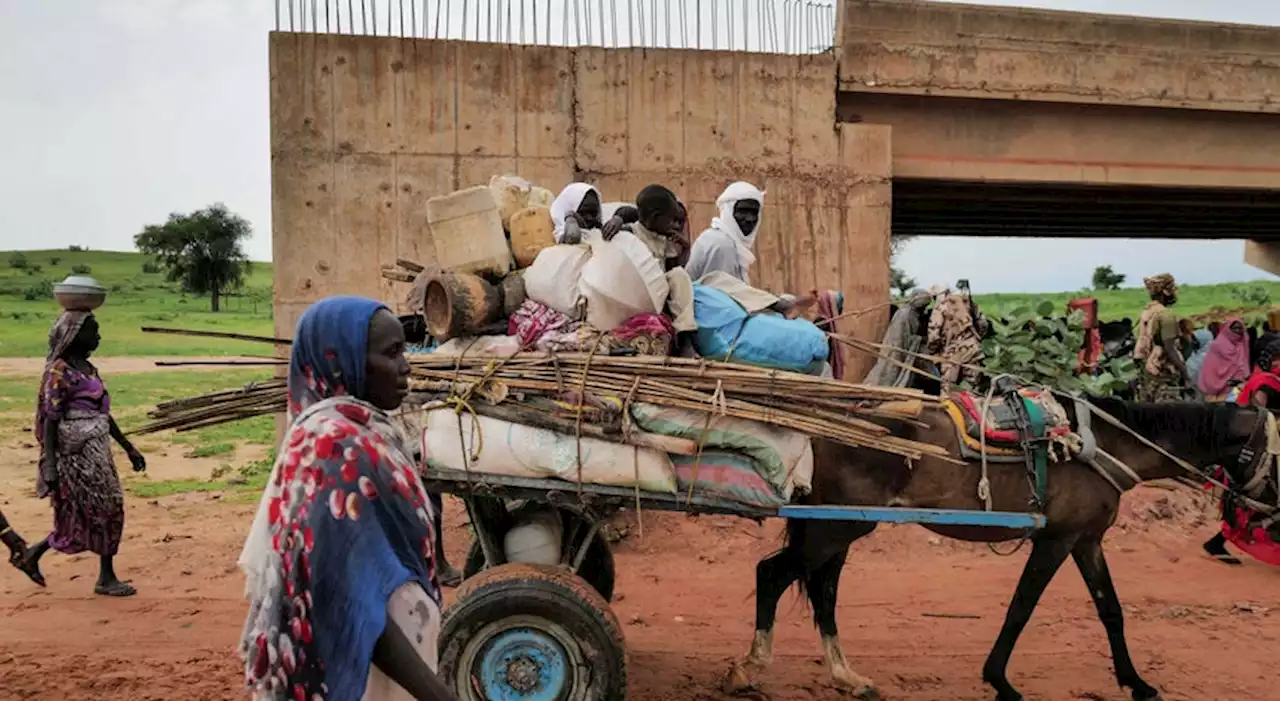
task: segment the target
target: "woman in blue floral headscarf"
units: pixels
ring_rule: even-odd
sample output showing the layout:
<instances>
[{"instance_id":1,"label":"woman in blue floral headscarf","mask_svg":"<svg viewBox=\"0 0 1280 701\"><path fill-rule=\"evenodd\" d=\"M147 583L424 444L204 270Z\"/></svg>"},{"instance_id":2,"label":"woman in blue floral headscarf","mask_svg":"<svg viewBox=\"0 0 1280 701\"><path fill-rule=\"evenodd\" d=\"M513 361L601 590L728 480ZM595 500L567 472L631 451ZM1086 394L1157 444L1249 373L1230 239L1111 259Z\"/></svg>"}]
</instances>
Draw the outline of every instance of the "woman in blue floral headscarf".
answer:
<instances>
[{"instance_id":1,"label":"woman in blue floral headscarf","mask_svg":"<svg viewBox=\"0 0 1280 701\"><path fill-rule=\"evenodd\" d=\"M395 316L377 301L356 297L331 297L314 304L299 320L292 349L288 382L290 425L241 557L250 607L240 646L246 661L246 682L256 700L454 699L435 674L441 598L435 570L434 536L435 516L403 437L386 412L398 408L409 386L403 329Z\"/></svg>"}]
</instances>

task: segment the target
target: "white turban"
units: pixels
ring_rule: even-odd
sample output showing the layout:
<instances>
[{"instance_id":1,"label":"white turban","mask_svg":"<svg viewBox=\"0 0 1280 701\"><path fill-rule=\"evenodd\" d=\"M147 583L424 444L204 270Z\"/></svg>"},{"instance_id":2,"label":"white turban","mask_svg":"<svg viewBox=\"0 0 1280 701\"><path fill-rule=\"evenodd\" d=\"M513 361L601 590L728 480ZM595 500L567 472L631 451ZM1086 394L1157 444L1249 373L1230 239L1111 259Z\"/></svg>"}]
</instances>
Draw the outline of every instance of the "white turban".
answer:
<instances>
[{"instance_id":1,"label":"white turban","mask_svg":"<svg viewBox=\"0 0 1280 701\"><path fill-rule=\"evenodd\" d=\"M726 232L735 243L742 268L746 271L755 261L755 256L752 250L756 236L760 228L759 221L753 231L743 233L734 217L734 208L739 201L753 201L759 203L762 209L765 192L750 183L739 181L729 185L718 198L716 202L720 215L712 220L712 228Z\"/></svg>"},{"instance_id":2,"label":"white turban","mask_svg":"<svg viewBox=\"0 0 1280 701\"><path fill-rule=\"evenodd\" d=\"M579 208L588 193L595 192L599 198L599 192L595 187L585 183L575 182L566 186L553 201L550 212L553 222L555 239L558 244L563 236L566 219Z\"/></svg>"}]
</instances>

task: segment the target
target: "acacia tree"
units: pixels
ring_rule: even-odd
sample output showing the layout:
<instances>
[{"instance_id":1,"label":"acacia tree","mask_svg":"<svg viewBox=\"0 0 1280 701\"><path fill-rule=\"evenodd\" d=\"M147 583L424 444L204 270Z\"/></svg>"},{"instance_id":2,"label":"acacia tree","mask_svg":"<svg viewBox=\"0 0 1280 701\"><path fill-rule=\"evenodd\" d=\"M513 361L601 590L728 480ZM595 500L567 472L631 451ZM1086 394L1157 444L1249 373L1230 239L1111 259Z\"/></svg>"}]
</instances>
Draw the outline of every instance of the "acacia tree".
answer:
<instances>
[{"instance_id":1,"label":"acacia tree","mask_svg":"<svg viewBox=\"0 0 1280 701\"><path fill-rule=\"evenodd\" d=\"M1126 275L1114 271L1112 266L1108 265L1105 265L1096 267L1091 280L1094 290L1117 290L1126 281Z\"/></svg>"},{"instance_id":2,"label":"acacia tree","mask_svg":"<svg viewBox=\"0 0 1280 701\"><path fill-rule=\"evenodd\" d=\"M221 202L189 214L172 213L163 225L147 225L134 239L138 250L155 257L157 263L165 268L168 280L179 283L186 292L210 296L212 312L220 311L220 296L241 287L252 265L240 244L252 234L251 225L247 220L231 212Z\"/></svg>"}]
</instances>

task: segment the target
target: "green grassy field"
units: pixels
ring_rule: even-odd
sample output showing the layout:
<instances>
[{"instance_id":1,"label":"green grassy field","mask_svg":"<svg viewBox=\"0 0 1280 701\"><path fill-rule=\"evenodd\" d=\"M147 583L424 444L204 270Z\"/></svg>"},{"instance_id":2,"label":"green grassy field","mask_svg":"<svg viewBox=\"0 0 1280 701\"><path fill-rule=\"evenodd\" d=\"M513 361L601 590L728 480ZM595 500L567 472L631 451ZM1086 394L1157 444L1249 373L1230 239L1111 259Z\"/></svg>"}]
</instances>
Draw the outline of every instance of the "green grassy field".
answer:
<instances>
[{"instance_id":1,"label":"green grassy field","mask_svg":"<svg viewBox=\"0 0 1280 701\"><path fill-rule=\"evenodd\" d=\"M1099 315L1104 320L1117 320L1127 317L1135 321L1149 300L1144 288L1127 288L1113 291L1079 291L1038 294L995 294L975 295L975 301L987 316L1000 316L1023 306L1034 306L1043 299L1051 301L1062 310L1069 300L1079 297L1096 297L1099 302ZM1255 281L1251 282L1196 286L1179 284L1179 300L1175 311L1180 316L1192 316L1218 310L1230 310L1280 304L1280 281ZM1241 297L1261 301L1264 295L1268 301L1257 304Z\"/></svg>"},{"instance_id":2,"label":"green grassy field","mask_svg":"<svg viewBox=\"0 0 1280 701\"><path fill-rule=\"evenodd\" d=\"M165 326L266 335L272 335L271 295L273 274L271 263L255 263L241 295L223 299L223 312L211 313L209 299L184 295L176 284L167 282L163 273L145 273L143 268L150 258L139 253L96 251L46 250L21 252L29 267L22 269L11 267L12 252L0 252L0 357L37 357L46 354L48 328L60 310L46 285L62 281L78 265L89 266L89 274L109 289L106 302L96 314L102 327L103 344L98 353L105 356L208 355L264 354L271 350L263 344L141 333L141 326Z\"/></svg>"}]
</instances>

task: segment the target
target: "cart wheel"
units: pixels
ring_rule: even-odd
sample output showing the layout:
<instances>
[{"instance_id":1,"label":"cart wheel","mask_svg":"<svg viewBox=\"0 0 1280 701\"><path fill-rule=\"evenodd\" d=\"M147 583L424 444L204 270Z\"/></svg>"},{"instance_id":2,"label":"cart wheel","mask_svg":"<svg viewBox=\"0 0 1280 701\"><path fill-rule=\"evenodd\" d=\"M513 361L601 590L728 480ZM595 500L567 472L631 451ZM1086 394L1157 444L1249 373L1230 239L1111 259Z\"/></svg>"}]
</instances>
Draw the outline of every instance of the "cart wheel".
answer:
<instances>
[{"instance_id":1,"label":"cart wheel","mask_svg":"<svg viewBox=\"0 0 1280 701\"><path fill-rule=\"evenodd\" d=\"M579 570L578 575L594 588L606 601L611 602L614 594L616 579L616 573L614 559L608 542L601 533L597 533L591 544ZM485 558L479 542L473 539L468 551L463 572L464 580L468 580L485 569Z\"/></svg>"},{"instance_id":2,"label":"cart wheel","mask_svg":"<svg viewBox=\"0 0 1280 701\"><path fill-rule=\"evenodd\" d=\"M620 625L606 602L586 582L561 568L527 564L508 564L482 572L459 587L457 601L446 610L440 636L442 677L462 701L620 701L626 697L626 656Z\"/></svg>"}]
</instances>

